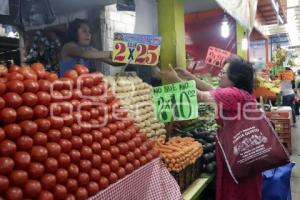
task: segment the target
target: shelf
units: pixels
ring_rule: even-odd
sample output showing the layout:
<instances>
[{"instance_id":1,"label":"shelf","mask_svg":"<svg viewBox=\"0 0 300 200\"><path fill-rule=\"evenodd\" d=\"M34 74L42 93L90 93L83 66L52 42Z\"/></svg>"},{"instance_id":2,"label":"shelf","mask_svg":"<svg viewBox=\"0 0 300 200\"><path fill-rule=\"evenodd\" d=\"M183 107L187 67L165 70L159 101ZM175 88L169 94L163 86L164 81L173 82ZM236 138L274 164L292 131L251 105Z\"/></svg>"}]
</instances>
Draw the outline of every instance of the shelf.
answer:
<instances>
[{"instance_id":1,"label":"shelf","mask_svg":"<svg viewBox=\"0 0 300 200\"><path fill-rule=\"evenodd\" d=\"M197 199L200 195L214 178L214 174L203 174L200 178L195 180L184 192L182 195L184 200L193 200Z\"/></svg>"}]
</instances>

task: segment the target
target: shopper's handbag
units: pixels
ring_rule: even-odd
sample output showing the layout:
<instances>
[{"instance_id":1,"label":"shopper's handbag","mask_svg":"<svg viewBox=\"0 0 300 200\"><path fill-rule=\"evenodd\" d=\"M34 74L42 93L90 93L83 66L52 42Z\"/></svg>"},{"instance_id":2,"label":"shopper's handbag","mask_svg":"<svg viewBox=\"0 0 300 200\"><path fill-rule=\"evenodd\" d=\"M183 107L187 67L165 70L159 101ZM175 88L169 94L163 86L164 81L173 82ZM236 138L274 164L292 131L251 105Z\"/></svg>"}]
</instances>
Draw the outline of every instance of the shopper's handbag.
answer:
<instances>
[{"instance_id":1,"label":"shopper's handbag","mask_svg":"<svg viewBox=\"0 0 300 200\"><path fill-rule=\"evenodd\" d=\"M280 142L274 129L264 113L258 109L252 107L252 109L242 109L247 112L241 113L237 119L229 119L223 116L223 126L219 131L217 135L217 141L221 149L225 162L232 177L236 183L248 177L261 173L266 170L275 168L289 162L289 156L286 150Z\"/></svg>"},{"instance_id":2,"label":"shopper's handbag","mask_svg":"<svg viewBox=\"0 0 300 200\"><path fill-rule=\"evenodd\" d=\"M291 186L290 181L293 167L295 166L295 163L291 162L287 164L276 168L265 171L262 173L263 177L262 196L262 200L274 200L278 199L287 200L291 200Z\"/></svg>"}]
</instances>

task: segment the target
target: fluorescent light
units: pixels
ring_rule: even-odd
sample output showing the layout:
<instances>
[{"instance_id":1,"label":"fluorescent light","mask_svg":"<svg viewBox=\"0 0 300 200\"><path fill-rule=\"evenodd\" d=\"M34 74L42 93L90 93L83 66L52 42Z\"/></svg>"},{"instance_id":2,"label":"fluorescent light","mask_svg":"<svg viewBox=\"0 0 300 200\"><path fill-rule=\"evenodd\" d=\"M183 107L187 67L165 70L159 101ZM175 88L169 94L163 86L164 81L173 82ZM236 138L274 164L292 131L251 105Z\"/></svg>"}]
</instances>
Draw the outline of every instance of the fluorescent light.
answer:
<instances>
[{"instance_id":1,"label":"fluorescent light","mask_svg":"<svg viewBox=\"0 0 300 200\"><path fill-rule=\"evenodd\" d=\"M228 38L230 34L230 29L227 17L226 16L225 14L224 16L221 27L221 36L224 38Z\"/></svg>"},{"instance_id":2,"label":"fluorescent light","mask_svg":"<svg viewBox=\"0 0 300 200\"><path fill-rule=\"evenodd\" d=\"M246 36L246 34L242 40L242 50L247 50L248 48L248 40Z\"/></svg>"}]
</instances>

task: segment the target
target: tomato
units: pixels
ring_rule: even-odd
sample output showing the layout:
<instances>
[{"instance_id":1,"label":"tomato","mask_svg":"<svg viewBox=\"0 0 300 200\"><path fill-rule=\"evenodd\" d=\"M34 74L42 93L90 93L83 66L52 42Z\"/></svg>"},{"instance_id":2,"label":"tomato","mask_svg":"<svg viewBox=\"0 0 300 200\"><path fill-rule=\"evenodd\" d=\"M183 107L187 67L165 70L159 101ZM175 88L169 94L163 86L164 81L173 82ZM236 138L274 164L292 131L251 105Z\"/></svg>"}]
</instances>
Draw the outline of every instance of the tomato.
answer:
<instances>
[{"instance_id":1,"label":"tomato","mask_svg":"<svg viewBox=\"0 0 300 200\"><path fill-rule=\"evenodd\" d=\"M112 159L111 153L110 152L106 150L102 150L101 152L101 156L102 160L103 161L107 163L110 163Z\"/></svg>"},{"instance_id":2,"label":"tomato","mask_svg":"<svg viewBox=\"0 0 300 200\"><path fill-rule=\"evenodd\" d=\"M89 75L90 76L86 76L82 77L83 82L83 86L87 87L88 88L89 88L93 87L94 83L94 82L93 78Z\"/></svg>"},{"instance_id":3,"label":"tomato","mask_svg":"<svg viewBox=\"0 0 300 200\"><path fill-rule=\"evenodd\" d=\"M81 99L82 94L81 91L82 90L77 89L73 89L72 95L72 99L76 99L77 100Z\"/></svg>"},{"instance_id":4,"label":"tomato","mask_svg":"<svg viewBox=\"0 0 300 200\"><path fill-rule=\"evenodd\" d=\"M31 137L23 135L24 136L22 136L18 138L16 143L19 150L27 151L31 149L33 145L33 139Z\"/></svg>"},{"instance_id":5,"label":"tomato","mask_svg":"<svg viewBox=\"0 0 300 200\"><path fill-rule=\"evenodd\" d=\"M77 111L79 107L80 103L80 101L76 99L73 99L69 102L72 104L73 110L73 111Z\"/></svg>"},{"instance_id":6,"label":"tomato","mask_svg":"<svg viewBox=\"0 0 300 200\"><path fill-rule=\"evenodd\" d=\"M38 179L43 176L43 175L45 171L45 169L44 165L40 164L42 163L35 162L34 162L30 163L30 164L27 170L28 170L29 177L32 179Z\"/></svg>"},{"instance_id":7,"label":"tomato","mask_svg":"<svg viewBox=\"0 0 300 200\"><path fill-rule=\"evenodd\" d=\"M61 93L64 100L70 100L70 99L72 96L72 92L69 90L63 89L65 90L61 90Z\"/></svg>"},{"instance_id":8,"label":"tomato","mask_svg":"<svg viewBox=\"0 0 300 200\"><path fill-rule=\"evenodd\" d=\"M48 141L51 142L59 142L59 141L61 137L61 132L58 130L54 129L50 129L47 134L48 136Z\"/></svg>"},{"instance_id":9,"label":"tomato","mask_svg":"<svg viewBox=\"0 0 300 200\"><path fill-rule=\"evenodd\" d=\"M90 159L92 157L93 153L91 148L87 146L83 146L81 149L80 153L82 158L85 159Z\"/></svg>"},{"instance_id":10,"label":"tomato","mask_svg":"<svg viewBox=\"0 0 300 200\"><path fill-rule=\"evenodd\" d=\"M37 132L34 136L34 144L37 145L43 146L46 145L48 138L47 140L47 135L45 133L41 132Z\"/></svg>"},{"instance_id":11,"label":"tomato","mask_svg":"<svg viewBox=\"0 0 300 200\"><path fill-rule=\"evenodd\" d=\"M96 86L95 86L91 88L91 95L95 97L100 96L102 93L103 92L101 88Z\"/></svg>"},{"instance_id":12,"label":"tomato","mask_svg":"<svg viewBox=\"0 0 300 200\"><path fill-rule=\"evenodd\" d=\"M47 132L50 128L51 124L49 120L47 119L39 119L35 120L35 122L36 123L38 127L38 131L45 132Z\"/></svg>"},{"instance_id":13,"label":"tomato","mask_svg":"<svg viewBox=\"0 0 300 200\"><path fill-rule=\"evenodd\" d=\"M119 155L118 159L119 163L121 166L125 166L127 162L127 160L126 156L122 155Z\"/></svg>"},{"instance_id":14,"label":"tomato","mask_svg":"<svg viewBox=\"0 0 300 200\"><path fill-rule=\"evenodd\" d=\"M111 134L115 134L118 129L118 126L116 124L112 123L108 124L107 126L110 130Z\"/></svg>"},{"instance_id":15,"label":"tomato","mask_svg":"<svg viewBox=\"0 0 300 200\"><path fill-rule=\"evenodd\" d=\"M15 93L22 94L24 91L24 85L22 81L16 80L10 80L12 81L8 81L6 84L8 93L9 92L13 92Z\"/></svg>"},{"instance_id":16,"label":"tomato","mask_svg":"<svg viewBox=\"0 0 300 200\"><path fill-rule=\"evenodd\" d=\"M105 177L102 176L99 181L99 186L101 191L102 190L108 187L109 183L109 180Z\"/></svg>"},{"instance_id":17,"label":"tomato","mask_svg":"<svg viewBox=\"0 0 300 200\"><path fill-rule=\"evenodd\" d=\"M14 92L10 92L6 93L3 97L6 102L6 105L9 107L16 108L20 106L22 104L23 100L20 95Z\"/></svg>"},{"instance_id":18,"label":"tomato","mask_svg":"<svg viewBox=\"0 0 300 200\"><path fill-rule=\"evenodd\" d=\"M24 192L25 197L29 198L33 198L38 196L41 191L42 187L39 181L35 180L29 180L24 186L23 190Z\"/></svg>"},{"instance_id":19,"label":"tomato","mask_svg":"<svg viewBox=\"0 0 300 200\"><path fill-rule=\"evenodd\" d=\"M134 138L133 139L134 143L135 142L136 147L140 147L140 146L142 143L142 141L140 137L136 137Z\"/></svg>"},{"instance_id":20,"label":"tomato","mask_svg":"<svg viewBox=\"0 0 300 200\"><path fill-rule=\"evenodd\" d=\"M147 160L145 156L141 156L139 160L141 165L145 165L147 162Z\"/></svg>"},{"instance_id":21,"label":"tomato","mask_svg":"<svg viewBox=\"0 0 300 200\"><path fill-rule=\"evenodd\" d=\"M28 178L28 173L26 171L22 170L14 170L10 175L10 181L13 185L18 186L22 186L27 182ZM0 182L0 192L1 190L1 185L2 185ZM2 177L1 175L0 177ZM7 180L8 182L8 179ZM8 188L8 185L7 186Z\"/></svg>"},{"instance_id":22,"label":"tomato","mask_svg":"<svg viewBox=\"0 0 300 200\"><path fill-rule=\"evenodd\" d=\"M128 152L128 154L126 156L128 162L133 162L135 158L135 154L132 152Z\"/></svg>"},{"instance_id":23,"label":"tomato","mask_svg":"<svg viewBox=\"0 0 300 200\"><path fill-rule=\"evenodd\" d=\"M46 147L48 151L48 156L51 157L58 157L61 152L61 148L59 144L54 142L50 142L46 144Z\"/></svg>"},{"instance_id":24,"label":"tomato","mask_svg":"<svg viewBox=\"0 0 300 200\"><path fill-rule=\"evenodd\" d=\"M131 139L131 135L128 131L124 131L123 133L124 139L125 142L129 141Z\"/></svg>"},{"instance_id":25,"label":"tomato","mask_svg":"<svg viewBox=\"0 0 300 200\"><path fill-rule=\"evenodd\" d=\"M130 127L133 123L133 120L127 119L123 121L125 125L126 128Z\"/></svg>"},{"instance_id":26,"label":"tomato","mask_svg":"<svg viewBox=\"0 0 300 200\"><path fill-rule=\"evenodd\" d=\"M83 187L79 187L76 192L75 195L76 199L80 200L84 200L88 198L88 193L87 189Z\"/></svg>"},{"instance_id":27,"label":"tomato","mask_svg":"<svg viewBox=\"0 0 300 200\"><path fill-rule=\"evenodd\" d=\"M126 175L127 174L131 174L133 172L134 168L133 164L129 163L128 162L125 166Z\"/></svg>"},{"instance_id":28,"label":"tomato","mask_svg":"<svg viewBox=\"0 0 300 200\"><path fill-rule=\"evenodd\" d=\"M147 140L147 136L146 133L140 133L138 136L141 138L142 142L145 142Z\"/></svg>"},{"instance_id":29,"label":"tomato","mask_svg":"<svg viewBox=\"0 0 300 200\"><path fill-rule=\"evenodd\" d=\"M7 90L7 87L5 83L0 82L0 94L1 96L4 92L5 94L6 88Z\"/></svg>"},{"instance_id":30,"label":"tomato","mask_svg":"<svg viewBox=\"0 0 300 200\"><path fill-rule=\"evenodd\" d=\"M0 98L0 109L3 109L4 108L6 104L5 100L1 97Z\"/></svg>"},{"instance_id":31,"label":"tomato","mask_svg":"<svg viewBox=\"0 0 300 200\"><path fill-rule=\"evenodd\" d=\"M58 76L54 73L46 73L45 78L51 82L53 82L58 79Z\"/></svg>"},{"instance_id":32,"label":"tomato","mask_svg":"<svg viewBox=\"0 0 300 200\"><path fill-rule=\"evenodd\" d=\"M75 81L78 77L78 74L76 70L72 69L67 71L66 71L64 75L64 77L70 78L71 79Z\"/></svg>"},{"instance_id":33,"label":"tomato","mask_svg":"<svg viewBox=\"0 0 300 200\"><path fill-rule=\"evenodd\" d=\"M37 76L35 72L29 67L21 67L20 69L20 73L23 75L25 80L27 79L30 80L37 80Z\"/></svg>"},{"instance_id":34,"label":"tomato","mask_svg":"<svg viewBox=\"0 0 300 200\"><path fill-rule=\"evenodd\" d=\"M100 172L98 169L92 168L94 169L91 169L89 173L90 179L92 181L99 181L101 177L101 173Z\"/></svg>"},{"instance_id":35,"label":"tomato","mask_svg":"<svg viewBox=\"0 0 300 200\"><path fill-rule=\"evenodd\" d=\"M127 143L121 142L122 143L118 143L117 145L119 149L121 154L126 155L128 153L129 149L129 147Z\"/></svg>"},{"instance_id":36,"label":"tomato","mask_svg":"<svg viewBox=\"0 0 300 200\"><path fill-rule=\"evenodd\" d=\"M20 66L16 65L15 66L14 64L10 66L8 70L9 73L16 72L18 72L20 70Z\"/></svg>"},{"instance_id":37,"label":"tomato","mask_svg":"<svg viewBox=\"0 0 300 200\"><path fill-rule=\"evenodd\" d=\"M61 147L62 152L67 153L69 153L70 152L72 148L72 144L71 141L70 141L66 139L61 139L59 142L59 143Z\"/></svg>"},{"instance_id":38,"label":"tomato","mask_svg":"<svg viewBox=\"0 0 300 200\"><path fill-rule=\"evenodd\" d=\"M26 106L32 107L36 105L38 101L38 98L36 94L30 92L26 92L22 94L23 104L28 105Z\"/></svg>"},{"instance_id":39,"label":"tomato","mask_svg":"<svg viewBox=\"0 0 300 200\"><path fill-rule=\"evenodd\" d=\"M94 182L90 182L87 187L88 192L89 196L93 196L96 195L99 190L99 186L98 183Z\"/></svg>"},{"instance_id":40,"label":"tomato","mask_svg":"<svg viewBox=\"0 0 300 200\"><path fill-rule=\"evenodd\" d=\"M110 140L106 138L103 138L101 141L101 145L102 149L108 149L106 150L110 149L110 144L111 146L110 141Z\"/></svg>"},{"instance_id":41,"label":"tomato","mask_svg":"<svg viewBox=\"0 0 300 200\"><path fill-rule=\"evenodd\" d=\"M57 160L55 158L49 157L51 158L48 158L44 164L46 171L50 173L54 173L58 168L59 164Z\"/></svg>"},{"instance_id":42,"label":"tomato","mask_svg":"<svg viewBox=\"0 0 300 200\"><path fill-rule=\"evenodd\" d=\"M57 158L60 167L65 168L69 167L69 166L71 163L71 159L69 155L65 153L61 153L58 157L58 160Z\"/></svg>"},{"instance_id":43,"label":"tomato","mask_svg":"<svg viewBox=\"0 0 300 200\"><path fill-rule=\"evenodd\" d=\"M22 151L18 151L20 152L16 152L14 156L15 165L19 168L21 169L25 169L29 166L31 161L31 157L29 153Z\"/></svg>"},{"instance_id":44,"label":"tomato","mask_svg":"<svg viewBox=\"0 0 300 200\"><path fill-rule=\"evenodd\" d=\"M70 126L74 123L74 119L72 115L65 113L60 116L63 118L63 125L66 126Z\"/></svg>"},{"instance_id":45,"label":"tomato","mask_svg":"<svg viewBox=\"0 0 300 200\"><path fill-rule=\"evenodd\" d=\"M72 179L68 179L66 185L66 189L67 187L68 192L73 193L77 190L78 186L78 183L76 179L70 178Z\"/></svg>"},{"instance_id":46,"label":"tomato","mask_svg":"<svg viewBox=\"0 0 300 200\"><path fill-rule=\"evenodd\" d=\"M37 74L38 78L40 78L40 79L45 77L46 75L46 71L43 65L44 64L39 63L35 63L31 65L31 67L36 74Z\"/></svg>"},{"instance_id":47,"label":"tomato","mask_svg":"<svg viewBox=\"0 0 300 200\"><path fill-rule=\"evenodd\" d=\"M110 184L112 184L116 182L117 182L118 178L117 174L113 172L111 172L111 174L109 176L109 180Z\"/></svg>"},{"instance_id":48,"label":"tomato","mask_svg":"<svg viewBox=\"0 0 300 200\"><path fill-rule=\"evenodd\" d=\"M51 124L51 128L56 129L61 129L63 127L64 123L63 119L59 117L49 117L48 120L49 120Z\"/></svg>"},{"instance_id":49,"label":"tomato","mask_svg":"<svg viewBox=\"0 0 300 200\"><path fill-rule=\"evenodd\" d=\"M111 135L109 138L110 142L111 145L115 145L117 142L117 137L115 135Z\"/></svg>"},{"instance_id":50,"label":"tomato","mask_svg":"<svg viewBox=\"0 0 300 200\"><path fill-rule=\"evenodd\" d=\"M41 146L34 146L31 151L31 154L32 160L39 162L42 162L46 160L48 155L48 151L45 147Z\"/></svg>"},{"instance_id":51,"label":"tomato","mask_svg":"<svg viewBox=\"0 0 300 200\"><path fill-rule=\"evenodd\" d=\"M46 106L50 105L51 99L50 93L49 95L48 93L43 91L39 91L37 94L38 100L38 104L44 105Z\"/></svg>"},{"instance_id":52,"label":"tomato","mask_svg":"<svg viewBox=\"0 0 300 200\"><path fill-rule=\"evenodd\" d=\"M82 94L87 97L91 97L92 92L90 88L86 87L83 87L82 90Z\"/></svg>"},{"instance_id":53,"label":"tomato","mask_svg":"<svg viewBox=\"0 0 300 200\"><path fill-rule=\"evenodd\" d=\"M41 179L41 184L43 189L45 189L50 190L54 188L56 184L56 176L55 176L52 174L44 174Z\"/></svg>"},{"instance_id":54,"label":"tomato","mask_svg":"<svg viewBox=\"0 0 300 200\"><path fill-rule=\"evenodd\" d=\"M50 92L50 89L51 85L50 81L42 79L39 79L41 80L37 80L39 81L37 82L39 86L39 90L41 91Z\"/></svg>"},{"instance_id":55,"label":"tomato","mask_svg":"<svg viewBox=\"0 0 300 200\"><path fill-rule=\"evenodd\" d=\"M49 112L48 108L46 106L42 105L36 105L34 108L34 117L38 119L39 118L46 118L48 116Z\"/></svg>"},{"instance_id":56,"label":"tomato","mask_svg":"<svg viewBox=\"0 0 300 200\"><path fill-rule=\"evenodd\" d=\"M72 129L70 127L64 126L61 130L61 138L64 139L70 139L72 136Z\"/></svg>"},{"instance_id":57,"label":"tomato","mask_svg":"<svg viewBox=\"0 0 300 200\"><path fill-rule=\"evenodd\" d=\"M110 163L110 167L113 172L118 172L120 165L119 166L119 161L115 159L112 159Z\"/></svg>"},{"instance_id":58,"label":"tomato","mask_svg":"<svg viewBox=\"0 0 300 200\"><path fill-rule=\"evenodd\" d=\"M26 120L24 121L23 121L20 123L19 124L22 130L22 134L23 134L27 135L32 136L36 133L38 128L37 124L34 121Z\"/></svg>"},{"instance_id":59,"label":"tomato","mask_svg":"<svg viewBox=\"0 0 300 200\"><path fill-rule=\"evenodd\" d=\"M82 140L79 136L72 136L71 140L72 144L72 147L76 149L81 149L83 141Z\"/></svg>"},{"instance_id":60,"label":"tomato","mask_svg":"<svg viewBox=\"0 0 300 200\"><path fill-rule=\"evenodd\" d=\"M33 111L30 107L26 106L22 106L18 108L17 111L17 115L19 120L27 120L32 119L33 115Z\"/></svg>"},{"instance_id":61,"label":"tomato","mask_svg":"<svg viewBox=\"0 0 300 200\"><path fill-rule=\"evenodd\" d=\"M10 200L20 200L24 199L23 196L23 194L22 189L21 189L17 187L9 187L6 192L5 199Z\"/></svg>"},{"instance_id":62,"label":"tomato","mask_svg":"<svg viewBox=\"0 0 300 200\"><path fill-rule=\"evenodd\" d=\"M88 160L80 160L79 167L80 171L85 173L89 173L90 169L91 171L92 166L92 162Z\"/></svg>"},{"instance_id":63,"label":"tomato","mask_svg":"<svg viewBox=\"0 0 300 200\"><path fill-rule=\"evenodd\" d=\"M93 108L90 110L91 118L93 119L97 119L99 116L99 110L97 108Z\"/></svg>"},{"instance_id":64,"label":"tomato","mask_svg":"<svg viewBox=\"0 0 300 200\"><path fill-rule=\"evenodd\" d=\"M100 155L96 154L93 154L92 159L92 164L94 168L100 168L101 164L102 164L102 160Z\"/></svg>"},{"instance_id":65,"label":"tomato","mask_svg":"<svg viewBox=\"0 0 300 200\"><path fill-rule=\"evenodd\" d=\"M73 88L74 84L74 80L71 79L66 77L62 77L61 76L60 81L62 81L63 85L63 88L62 89L66 91L71 91ZM72 95L70 92L69 96L71 97Z\"/></svg>"},{"instance_id":66,"label":"tomato","mask_svg":"<svg viewBox=\"0 0 300 200\"><path fill-rule=\"evenodd\" d=\"M6 77L7 77L7 80L20 80L20 81L24 80L24 77L21 73L17 72L10 72L12 73L8 73Z\"/></svg>"},{"instance_id":67,"label":"tomato","mask_svg":"<svg viewBox=\"0 0 300 200\"><path fill-rule=\"evenodd\" d=\"M125 140L124 136L124 132L120 130L116 132L115 135L117 139L117 142L121 142Z\"/></svg>"},{"instance_id":68,"label":"tomato","mask_svg":"<svg viewBox=\"0 0 300 200\"><path fill-rule=\"evenodd\" d=\"M17 149L17 147L15 143L9 140L3 140L0 144L0 155L3 156L10 156L14 155Z\"/></svg>"},{"instance_id":69,"label":"tomato","mask_svg":"<svg viewBox=\"0 0 300 200\"><path fill-rule=\"evenodd\" d=\"M68 168L69 178L77 178L77 177L79 174L79 169L77 165L72 163L71 163L69 167Z\"/></svg>"},{"instance_id":70,"label":"tomato","mask_svg":"<svg viewBox=\"0 0 300 200\"><path fill-rule=\"evenodd\" d=\"M102 127L101 129L100 127L100 131L103 133L103 137L108 138L111 134L111 133L110 129L106 127Z\"/></svg>"},{"instance_id":71,"label":"tomato","mask_svg":"<svg viewBox=\"0 0 300 200\"><path fill-rule=\"evenodd\" d=\"M133 162L134 169L138 169L141 165L140 161L137 159L136 158Z\"/></svg>"},{"instance_id":72,"label":"tomato","mask_svg":"<svg viewBox=\"0 0 300 200\"><path fill-rule=\"evenodd\" d=\"M89 72L89 69L86 67L80 64L76 64L74 67L74 68L79 75L86 74L90 73Z\"/></svg>"},{"instance_id":73,"label":"tomato","mask_svg":"<svg viewBox=\"0 0 300 200\"><path fill-rule=\"evenodd\" d=\"M126 173L125 169L122 167L120 167L117 173L119 179L123 178L124 176L125 178Z\"/></svg>"},{"instance_id":74,"label":"tomato","mask_svg":"<svg viewBox=\"0 0 300 200\"><path fill-rule=\"evenodd\" d=\"M93 153L99 154L100 152L101 154L101 147L100 143L96 142L93 142L91 146Z\"/></svg>"},{"instance_id":75,"label":"tomato","mask_svg":"<svg viewBox=\"0 0 300 200\"><path fill-rule=\"evenodd\" d=\"M6 124L15 122L15 121L17 117L17 112L12 108L5 108L1 110L0 113L0 121L1 121Z\"/></svg>"},{"instance_id":76,"label":"tomato","mask_svg":"<svg viewBox=\"0 0 300 200\"><path fill-rule=\"evenodd\" d=\"M89 111L83 110L81 110L80 113L82 117L82 120L85 121L89 121L91 119L91 115Z\"/></svg>"},{"instance_id":77,"label":"tomato","mask_svg":"<svg viewBox=\"0 0 300 200\"><path fill-rule=\"evenodd\" d=\"M0 174L2 174L6 176L12 171L15 165L14 160L9 157L2 157L4 156L0 157Z\"/></svg>"},{"instance_id":78,"label":"tomato","mask_svg":"<svg viewBox=\"0 0 300 200\"><path fill-rule=\"evenodd\" d=\"M54 200L54 197L52 193L48 191L43 190L43 192L42 190L38 197L38 200Z\"/></svg>"},{"instance_id":79,"label":"tomato","mask_svg":"<svg viewBox=\"0 0 300 200\"><path fill-rule=\"evenodd\" d=\"M78 163L80 161L80 157L81 157L80 151L73 149L72 149L69 154L72 162L74 163Z\"/></svg>"},{"instance_id":80,"label":"tomato","mask_svg":"<svg viewBox=\"0 0 300 200\"><path fill-rule=\"evenodd\" d=\"M58 183L65 183L68 179L68 171L65 169L62 168L58 169L55 173L55 174L57 182Z\"/></svg>"},{"instance_id":81,"label":"tomato","mask_svg":"<svg viewBox=\"0 0 300 200\"><path fill-rule=\"evenodd\" d=\"M146 155L147 151L147 148L145 144L142 144L140 147L140 148L142 155Z\"/></svg>"},{"instance_id":82,"label":"tomato","mask_svg":"<svg viewBox=\"0 0 300 200\"><path fill-rule=\"evenodd\" d=\"M81 105L81 107L82 105L81 110L90 110L92 108L92 104L91 100L87 99L84 99L84 98L80 100Z\"/></svg>"},{"instance_id":83,"label":"tomato","mask_svg":"<svg viewBox=\"0 0 300 200\"><path fill-rule=\"evenodd\" d=\"M109 165L105 163L102 163L100 169L101 174L105 176L109 176L111 171L111 170Z\"/></svg>"},{"instance_id":84,"label":"tomato","mask_svg":"<svg viewBox=\"0 0 300 200\"><path fill-rule=\"evenodd\" d=\"M153 158L155 158L159 157L160 153L158 150L153 148L153 149L150 150L150 154L151 154Z\"/></svg>"},{"instance_id":85,"label":"tomato","mask_svg":"<svg viewBox=\"0 0 300 200\"><path fill-rule=\"evenodd\" d=\"M89 133L91 131L92 127L90 123L86 122L81 122L83 123L80 123L82 130L82 132Z\"/></svg>"},{"instance_id":86,"label":"tomato","mask_svg":"<svg viewBox=\"0 0 300 200\"><path fill-rule=\"evenodd\" d=\"M80 135L81 131L81 126L80 126L77 124L72 124L71 126L72 134L75 135Z\"/></svg>"},{"instance_id":87,"label":"tomato","mask_svg":"<svg viewBox=\"0 0 300 200\"><path fill-rule=\"evenodd\" d=\"M127 142L128 145L130 150L133 151L136 149L136 145L134 141L132 140L131 140Z\"/></svg>"},{"instance_id":88,"label":"tomato","mask_svg":"<svg viewBox=\"0 0 300 200\"><path fill-rule=\"evenodd\" d=\"M80 186L86 186L89 182L89 175L86 173L79 173L78 178L78 182Z\"/></svg>"},{"instance_id":89,"label":"tomato","mask_svg":"<svg viewBox=\"0 0 300 200\"><path fill-rule=\"evenodd\" d=\"M63 200L67 198L67 190L65 186L58 184L54 187L53 192L55 199L59 200Z\"/></svg>"},{"instance_id":90,"label":"tomato","mask_svg":"<svg viewBox=\"0 0 300 200\"><path fill-rule=\"evenodd\" d=\"M5 125L4 128L3 128L6 134L6 136L8 139L15 140L20 137L21 133L21 127L17 124L7 124L9 125Z\"/></svg>"},{"instance_id":91,"label":"tomato","mask_svg":"<svg viewBox=\"0 0 300 200\"><path fill-rule=\"evenodd\" d=\"M25 92L29 92L36 93L39 89L39 85L37 81L31 80L26 80L22 83L24 83L24 86Z\"/></svg>"}]
</instances>

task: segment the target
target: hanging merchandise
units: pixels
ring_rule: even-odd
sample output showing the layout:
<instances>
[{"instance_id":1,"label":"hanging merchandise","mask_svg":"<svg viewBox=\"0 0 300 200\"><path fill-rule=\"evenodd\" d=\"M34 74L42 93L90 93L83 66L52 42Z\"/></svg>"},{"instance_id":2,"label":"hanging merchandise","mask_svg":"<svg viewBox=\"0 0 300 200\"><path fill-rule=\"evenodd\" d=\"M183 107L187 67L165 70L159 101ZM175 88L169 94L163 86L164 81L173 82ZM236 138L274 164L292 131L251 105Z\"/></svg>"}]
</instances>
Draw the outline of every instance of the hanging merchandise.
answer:
<instances>
[{"instance_id":1,"label":"hanging merchandise","mask_svg":"<svg viewBox=\"0 0 300 200\"><path fill-rule=\"evenodd\" d=\"M33 26L37 26L47 24L51 24L55 19L56 18L53 10L49 0L21 0L19 4L19 8L18 15L16 19L16 23L22 26L26 26L28 27Z\"/></svg>"}]
</instances>

